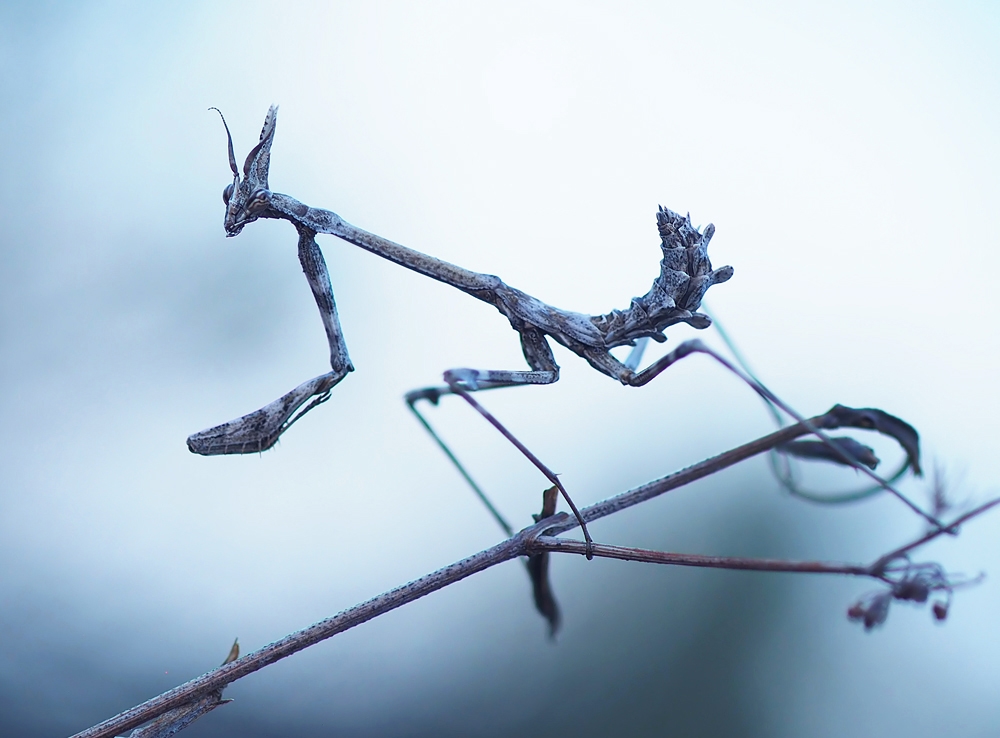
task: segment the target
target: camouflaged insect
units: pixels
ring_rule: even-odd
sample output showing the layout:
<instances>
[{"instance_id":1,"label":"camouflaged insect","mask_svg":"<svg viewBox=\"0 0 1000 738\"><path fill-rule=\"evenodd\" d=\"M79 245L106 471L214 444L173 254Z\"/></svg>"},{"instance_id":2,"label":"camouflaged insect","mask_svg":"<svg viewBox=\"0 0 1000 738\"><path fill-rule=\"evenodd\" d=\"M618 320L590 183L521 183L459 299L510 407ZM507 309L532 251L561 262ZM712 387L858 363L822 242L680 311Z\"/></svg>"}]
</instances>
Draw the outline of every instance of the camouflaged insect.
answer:
<instances>
[{"instance_id":1,"label":"camouflaged insect","mask_svg":"<svg viewBox=\"0 0 1000 738\"><path fill-rule=\"evenodd\" d=\"M669 365L657 363L642 371L613 357L609 349L649 338L665 342L664 329L682 321L698 329L710 326L709 316L696 312L707 289L732 277L732 267L713 269L706 250L714 232L712 224L700 232L688 218L661 207L656 217L662 252L659 275L646 295L633 299L629 308L594 316L558 309L504 283L499 277L471 271L403 246L353 226L331 211L310 207L289 196L270 191L268 180L270 153L276 127L277 108L272 106L265 119L259 141L246 158L241 174L237 166L231 136L226 125L229 160L234 179L224 190L226 234L231 237L259 218L291 221L298 233L300 261L319 308L330 346L332 371L305 382L273 403L245 416L188 437L190 451L206 455L253 453L270 448L295 420L328 398L331 388L353 370L341 329L325 260L314 238L317 233L331 234L407 268L447 284L496 307L520 336L529 371L457 369L444 373L449 387L424 389L406 399L437 399L443 394L494 387L552 383L558 380L559 370L547 341L549 337L584 359L594 368L628 386L642 386Z\"/></svg>"}]
</instances>

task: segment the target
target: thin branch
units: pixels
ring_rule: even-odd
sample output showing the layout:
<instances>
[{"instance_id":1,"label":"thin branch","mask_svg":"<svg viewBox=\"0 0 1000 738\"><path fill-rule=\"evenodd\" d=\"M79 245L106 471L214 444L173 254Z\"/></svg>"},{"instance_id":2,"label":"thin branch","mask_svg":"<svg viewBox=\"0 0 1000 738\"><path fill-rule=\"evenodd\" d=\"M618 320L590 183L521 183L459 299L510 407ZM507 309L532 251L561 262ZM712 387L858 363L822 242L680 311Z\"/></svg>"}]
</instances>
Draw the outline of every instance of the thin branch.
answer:
<instances>
[{"instance_id":1,"label":"thin branch","mask_svg":"<svg viewBox=\"0 0 1000 738\"><path fill-rule=\"evenodd\" d=\"M867 566L849 563L746 558L676 553L595 543L593 547L593 557L679 566L739 570L831 574L865 576L873 576ZM564 553L586 554L586 546L583 542L547 536L540 536L532 542L530 549Z\"/></svg>"},{"instance_id":2,"label":"thin branch","mask_svg":"<svg viewBox=\"0 0 1000 738\"><path fill-rule=\"evenodd\" d=\"M496 565L519 557L551 551L587 555L587 543L553 537L580 525L576 519L566 513L559 513L526 528L495 546L341 612L205 674L77 734L71 738L112 738L168 712L199 700L239 679L315 644ZM837 574L868 577L888 581L885 565L940 535L953 532L959 525L999 504L999 498L980 506L942 528L933 530L913 542L896 549L869 566L831 562L796 562L660 552L593 543L593 555L601 557L677 565L729 569ZM802 435L813 433L815 428L840 427L842 416L836 407L827 413L768 435L665 477L583 509L580 514L584 520L591 521L619 512L728 467Z\"/></svg>"},{"instance_id":3,"label":"thin branch","mask_svg":"<svg viewBox=\"0 0 1000 738\"><path fill-rule=\"evenodd\" d=\"M582 510L580 515L589 522L611 515L718 472L804 435L813 434L815 428L835 429L842 426L837 406L826 413L810 418L806 422L789 426L624 493L597 503ZM576 522L567 515L562 521L548 529L551 534L559 534L576 527Z\"/></svg>"},{"instance_id":4,"label":"thin branch","mask_svg":"<svg viewBox=\"0 0 1000 738\"><path fill-rule=\"evenodd\" d=\"M960 516L949 524L941 528L933 528L923 536L910 543L893 550L881 557L871 565L871 570L877 572L884 571L887 565L893 561L903 557L909 552L927 543L943 534L956 534L959 526L971 519L980 515L1000 504L1000 498L995 498Z\"/></svg>"},{"instance_id":5,"label":"thin branch","mask_svg":"<svg viewBox=\"0 0 1000 738\"><path fill-rule=\"evenodd\" d=\"M501 544L375 598L285 638L163 694L76 735L72 738L103 738L116 736L169 710L183 705L281 659L386 612L499 563L528 553L526 543L529 535L545 533L551 535L577 527L577 520L561 512L517 534ZM802 425L786 428L668 476L588 508L580 513L584 520L594 520L625 509L761 453L810 431ZM813 419L818 426L827 422L828 413Z\"/></svg>"},{"instance_id":6,"label":"thin branch","mask_svg":"<svg viewBox=\"0 0 1000 738\"><path fill-rule=\"evenodd\" d=\"M699 340L687 342L695 345L690 351L697 351L709 356L738 376L764 399L779 408L799 423L807 426L812 434L819 438L837 455L850 466L871 479L936 528L944 528L943 524L936 518L922 509L901 492L891 483L847 453L820 428L812 426L812 422L805 418L784 402L766 387L746 374L742 370L720 354L707 347Z\"/></svg>"},{"instance_id":7,"label":"thin branch","mask_svg":"<svg viewBox=\"0 0 1000 738\"><path fill-rule=\"evenodd\" d=\"M516 448L556 487L571 509L578 524L581 528L588 547L593 543L585 520L557 475L553 472L491 413L487 410L468 392L453 383L450 390L463 399L478 412ZM593 557L588 553L586 557L589 559Z\"/></svg>"},{"instance_id":8,"label":"thin branch","mask_svg":"<svg viewBox=\"0 0 1000 738\"><path fill-rule=\"evenodd\" d=\"M889 581L886 577L888 564L944 534L956 532L959 526L1000 504L1000 498L996 498L977 507L941 528L936 528L914 540L889 552L869 565L854 564L838 562L796 561L731 557L678 553L594 543L592 549L594 557L691 567L782 572L819 573L864 576ZM529 544L529 552L534 553L541 551L581 554L585 554L588 548L581 542L547 535L563 526L555 526L547 529L545 535L536 536ZM591 508L583 510L585 517Z\"/></svg>"},{"instance_id":9,"label":"thin branch","mask_svg":"<svg viewBox=\"0 0 1000 738\"><path fill-rule=\"evenodd\" d=\"M526 553L526 542L536 525L495 546L343 611L332 617L289 635L263 648L207 673L75 735L71 738L113 738L169 710L186 704L306 648L486 569Z\"/></svg>"}]
</instances>

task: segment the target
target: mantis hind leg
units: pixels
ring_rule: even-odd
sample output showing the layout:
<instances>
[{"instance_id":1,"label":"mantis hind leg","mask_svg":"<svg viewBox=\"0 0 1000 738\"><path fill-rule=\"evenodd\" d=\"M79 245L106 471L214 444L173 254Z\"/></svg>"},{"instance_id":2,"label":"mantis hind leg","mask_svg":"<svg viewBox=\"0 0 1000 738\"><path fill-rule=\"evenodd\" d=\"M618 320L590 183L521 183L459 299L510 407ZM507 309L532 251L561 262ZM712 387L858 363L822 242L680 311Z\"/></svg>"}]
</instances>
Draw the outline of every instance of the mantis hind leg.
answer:
<instances>
[{"instance_id":1,"label":"mantis hind leg","mask_svg":"<svg viewBox=\"0 0 1000 738\"><path fill-rule=\"evenodd\" d=\"M435 440L507 533L512 534L512 528L500 515L454 454L415 407L419 400L427 400L435 404L445 395L457 395L466 401L524 455L560 492L580 524L587 546L587 557L591 558L592 539L583 517L556 474L552 471L511 432L473 397L472 393L488 389L553 383L559 379L559 369L545 336L538 328L523 326L520 330L522 349L531 371L483 370L465 368L448 370L444 374L445 386L417 390L405 395L408 405Z\"/></svg>"},{"instance_id":2,"label":"mantis hind leg","mask_svg":"<svg viewBox=\"0 0 1000 738\"><path fill-rule=\"evenodd\" d=\"M787 445L783 452L805 458L818 458L852 467L860 473L869 477L878 487L888 492L935 527L942 527L939 520L918 506L892 484L898 474L888 481L873 471L872 458L866 458L865 452L872 451L849 438L832 438L823 429L811 426L807 419L782 400L758 380L741 369L697 338L682 343L641 371L635 372L633 367L619 362L606 351L592 350L584 355L592 365L629 386L643 386L674 364L690 355L699 354L708 356L745 383L771 406L779 409L797 422L806 426L825 449L819 453L814 445L804 447ZM906 438L908 434L897 419L893 419L901 432L896 437L906 449ZM909 444L915 447L915 439Z\"/></svg>"},{"instance_id":3,"label":"mantis hind leg","mask_svg":"<svg viewBox=\"0 0 1000 738\"><path fill-rule=\"evenodd\" d=\"M475 384L475 391L551 383L558 379L559 368L544 337L537 331L526 337L526 331L521 334L522 350L532 371L484 371L469 369L456 369L445 372L446 380L471 379ZM501 514L445 441L440 437L418 407L421 400L436 406L443 396L458 394L450 385L427 387L408 392L404 398L408 406L428 433L455 467L506 534L510 537L514 532L513 527Z\"/></svg>"}]
</instances>

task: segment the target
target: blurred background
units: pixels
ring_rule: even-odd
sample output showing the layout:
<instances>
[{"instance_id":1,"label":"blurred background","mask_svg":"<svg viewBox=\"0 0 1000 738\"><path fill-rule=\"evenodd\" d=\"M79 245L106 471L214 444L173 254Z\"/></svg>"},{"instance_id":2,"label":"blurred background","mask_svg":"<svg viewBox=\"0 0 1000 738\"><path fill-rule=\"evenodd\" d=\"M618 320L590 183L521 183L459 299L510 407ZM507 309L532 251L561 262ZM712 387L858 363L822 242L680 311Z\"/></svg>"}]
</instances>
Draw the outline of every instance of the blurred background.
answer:
<instances>
[{"instance_id":1,"label":"blurred background","mask_svg":"<svg viewBox=\"0 0 1000 738\"><path fill-rule=\"evenodd\" d=\"M326 369L328 349L288 223L259 221L234 240L224 238L222 188L231 181L218 106L227 116L240 163L256 141L268 104L281 104L270 175L271 187L393 240L502 279L556 306L593 314L627 306L658 274L657 204L718 227L709 253L736 273L706 301L773 390L808 415L841 403L898 413L921 431L928 470L939 466L959 507L998 493L1000 458L996 452L1000 158L1000 9L993 3L511 3L7 2L0 5L0 141L0 647L0 714L8 736L72 734L218 665L237 635L245 652L499 541L500 532L403 405L406 390L437 383L447 367L522 368L518 338L490 307L328 236L321 237L356 372L266 454L204 459L186 451L188 434L252 411ZM502 565L250 676L225 692L236 702L197 723L185 736L282 736L700 735L995 735L1000 729L996 578L958 594L946 624L934 624L928 609L895 605L884 628L867 634L844 614L870 584L838 578L701 571L559 557L551 565L565 626L552 644L520 565ZM704 357L689 358L643 389L624 389L557 347L563 378L555 386L485 394L482 401L558 472L581 507L771 431L770 418L750 390ZM920 533L920 521L890 498L837 508L814 507L783 493L760 458L592 526L598 541L699 553L867 561ZM528 525L546 482L461 402L446 401L429 415L512 522ZM964 574L1000 573L995 513L919 554ZM862 485L850 471L806 469L817 489ZM926 503L929 479L903 485ZM891 465L899 451L874 441ZM668 346L695 333L678 326Z\"/></svg>"}]
</instances>

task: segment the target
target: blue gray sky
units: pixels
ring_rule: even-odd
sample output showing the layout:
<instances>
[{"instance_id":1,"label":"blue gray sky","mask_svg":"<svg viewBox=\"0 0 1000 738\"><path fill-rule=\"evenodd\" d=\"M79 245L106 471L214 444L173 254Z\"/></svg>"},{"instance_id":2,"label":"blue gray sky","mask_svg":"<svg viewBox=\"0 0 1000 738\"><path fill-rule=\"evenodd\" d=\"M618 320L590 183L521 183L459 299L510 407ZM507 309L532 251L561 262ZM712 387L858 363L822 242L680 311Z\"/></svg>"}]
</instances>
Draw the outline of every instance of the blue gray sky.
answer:
<instances>
[{"instance_id":1,"label":"blue gray sky","mask_svg":"<svg viewBox=\"0 0 1000 738\"><path fill-rule=\"evenodd\" d=\"M453 367L522 368L518 338L491 308L329 237L321 237L356 372L268 454L210 460L187 453L186 435L253 410L324 370L328 347L286 222L256 222L235 240L224 238L221 190L229 180L224 131L211 105L224 110L242 161L272 103L280 104L270 186L376 233L505 281L559 307L595 314L626 307L658 274L657 204L717 226L710 256L736 272L706 300L767 383L809 415L836 403L886 408L921 430L928 467L941 465L960 504L997 494L999 252L1000 14L993 3L487 3L5 3L0 9L0 135L6 146L0 180L0 706L20 736L71 733L200 673L221 660L236 635L246 651L495 542L499 532L405 409L401 396ZM494 735L568 729L578 734L911 735L995 733L999 597L993 580L959 595L943 628L924 610L896 608L884 630L866 635L845 620L845 607L868 588L863 582L691 572L559 558L553 567L566 625L555 647L547 641L520 566L501 567L268 669L227 691L237 702L202 721L190 735ZM642 483L768 431L771 422L752 392L707 360L692 357L643 389L624 389L558 348L563 375L557 386L489 394L484 401L558 472L581 506ZM809 507L782 494L760 460L593 527L598 540L696 552L866 560L908 539L920 526L898 503L883 499L839 509ZM527 525L546 482L466 408L447 402L431 415L508 517ZM953 570L998 573L995 516L927 550ZM849 473L808 469L812 484L830 489L856 482Z\"/></svg>"}]
</instances>

